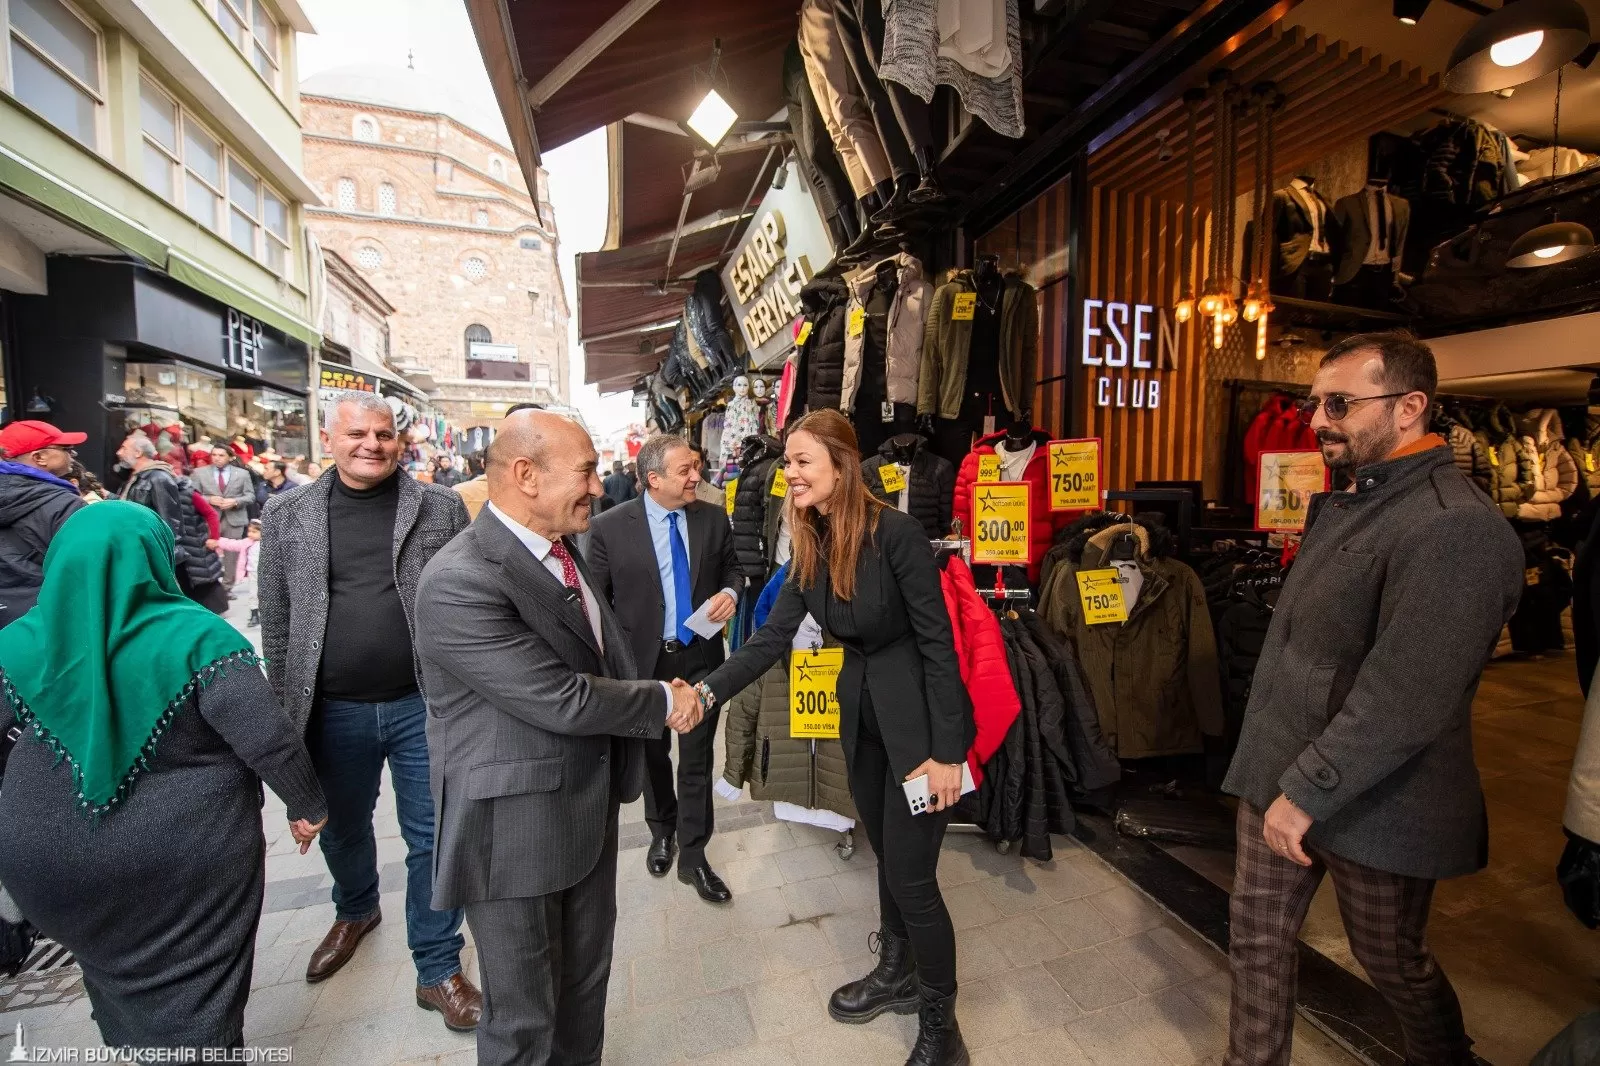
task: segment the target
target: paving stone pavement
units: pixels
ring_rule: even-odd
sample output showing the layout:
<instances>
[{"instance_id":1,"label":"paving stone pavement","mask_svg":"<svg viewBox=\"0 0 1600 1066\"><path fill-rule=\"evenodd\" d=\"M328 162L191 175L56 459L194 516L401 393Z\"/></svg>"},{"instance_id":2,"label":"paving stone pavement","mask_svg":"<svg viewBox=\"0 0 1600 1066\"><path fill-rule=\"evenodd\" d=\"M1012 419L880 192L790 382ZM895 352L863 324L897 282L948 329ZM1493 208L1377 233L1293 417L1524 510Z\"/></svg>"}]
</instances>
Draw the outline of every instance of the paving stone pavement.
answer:
<instances>
[{"instance_id":1,"label":"paving stone pavement","mask_svg":"<svg viewBox=\"0 0 1600 1066\"><path fill-rule=\"evenodd\" d=\"M707 905L674 877L653 879L643 866L648 834L639 802L624 809L618 882L619 912L607 1014L605 1063L620 1066L693 1062L779 1066L805 1063L902 1064L916 1038L916 1016L887 1015L863 1027L834 1023L825 1010L832 989L871 968L866 936L877 927L875 860L864 838L849 861L835 850L839 834L773 821L768 804L718 800L718 828L706 855L736 894L728 906ZM1050 1064L1057 1066L1217 1066L1225 1048L1229 985L1225 958L1076 842L1057 836L1049 864L1000 853L975 833L951 831L937 873L958 934L959 1020L975 1066ZM306 960L332 920L331 880L318 850L301 857L286 828L283 805L269 794L264 816L268 881L245 1031L247 1045L292 1048L294 1066L466 1066L476 1061L472 1037L446 1031L438 1015L414 1006L415 975L405 941L403 844L386 776L376 817L384 919L345 969L316 986L304 983ZM7 1057L20 1021L30 1046L82 1048L101 1044L86 997L67 1003L0 1014L0 1062ZM1304 1066L1350 1066L1357 1061L1301 1021L1294 1060ZM478 979L469 930L466 971Z\"/></svg>"}]
</instances>

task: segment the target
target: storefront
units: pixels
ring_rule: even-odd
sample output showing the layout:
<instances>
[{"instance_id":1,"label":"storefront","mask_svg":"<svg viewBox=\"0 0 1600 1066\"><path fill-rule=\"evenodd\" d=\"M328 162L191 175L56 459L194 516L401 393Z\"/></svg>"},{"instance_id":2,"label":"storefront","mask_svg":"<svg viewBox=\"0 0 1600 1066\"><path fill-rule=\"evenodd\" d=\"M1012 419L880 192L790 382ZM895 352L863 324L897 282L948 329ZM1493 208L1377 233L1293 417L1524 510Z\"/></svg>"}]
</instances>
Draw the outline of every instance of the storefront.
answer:
<instances>
[{"instance_id":1,"label":"storefront","mask_svg":"<svg viewBox=\"0 0 1600 1066\"><path fill-rule=\"evenodd\" d=\"M308 347L304 341L161 274L129 264L52 256L49 262L49 295L9 298L17 392L41 397L51 410L33 415L88 433L89 439L79 452L86 466L108 475L122 437L136 428L166 436L171 444L179 431L185 444L227 442L248 455L269 450L289 456L311 453L308 413Z\"/></svg>"}]
</instances>

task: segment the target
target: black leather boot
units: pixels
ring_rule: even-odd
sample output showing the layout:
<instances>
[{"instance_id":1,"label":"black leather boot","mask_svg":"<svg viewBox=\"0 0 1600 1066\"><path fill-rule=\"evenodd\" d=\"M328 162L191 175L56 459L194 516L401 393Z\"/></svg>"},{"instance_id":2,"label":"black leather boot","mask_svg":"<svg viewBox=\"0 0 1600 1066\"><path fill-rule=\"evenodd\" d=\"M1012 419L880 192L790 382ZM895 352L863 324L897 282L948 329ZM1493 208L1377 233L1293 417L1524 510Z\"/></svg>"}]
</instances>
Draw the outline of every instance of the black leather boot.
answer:
<instances>
[{"instance_id":1,"label":"black leather boot","mask_svg":"<svg viewBox=\"0 0 1600 1066\"><path fill-rule=\"evenodd\" d=\"M854 240L848 245L838 251L835 257L836 262L846 266L859 264L869 255L878 242L870 222L871 213L881 208L881 204L876 191L870 191L857 201L859 229Z\"/></svg>"},{"instance_id":2,"label":"black leather boot","mask_svg":"<svg viewBox=\"0 0 1600 1066\"><path fill-rule=\"evenodd\" d=\"M905 1066L968 1066L969 1055L959 1029L955 1014L956 992L941 995L919 984L921 1000L918 1037Z\"/></svg>"},{"instance_id":3,"label":"black leather boot","mask_svg":"<svg viewBox=\"0 0 1600 1066\"><path fill-rule=\"evenodd\" d=\"M919 169L919 180L915 187L907 193L910 203L924 205L942 202L945 196L934 175L934 168L930 153L925 149L917 149L914 153Z\"/></svg>"},{"instance_id":4,"label":"black leather boot","mask_svg":"<svg viewBox=\"0 0 1600 1066\"><path fill-rule=\"evenodd\" d=\"M915 1013L922 1003L909 941L896 936L885 928L869 936L869 948L879 956L877 965L867 976L838 988L830 998L829 1013L835 1020L851 1024L865 1023L888 1011L900 1014Z\"/></svg>"}]
</instances>

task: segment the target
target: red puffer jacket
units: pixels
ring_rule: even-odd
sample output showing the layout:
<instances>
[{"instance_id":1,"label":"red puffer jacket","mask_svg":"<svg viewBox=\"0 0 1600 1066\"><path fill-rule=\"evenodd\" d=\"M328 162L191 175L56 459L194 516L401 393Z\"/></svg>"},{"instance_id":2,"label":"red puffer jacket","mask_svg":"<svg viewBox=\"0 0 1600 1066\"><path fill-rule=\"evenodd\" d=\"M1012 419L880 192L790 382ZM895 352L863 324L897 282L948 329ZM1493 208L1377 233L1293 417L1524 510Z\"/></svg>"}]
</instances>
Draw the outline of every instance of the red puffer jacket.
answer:
<instances>
[{"instance_id":1,"label":"red puffer jacket","mask_svg":"<svg viewBox=\"0 0 1600 1066\"><path fill-rule=\"evenodd\" d=\"M1246 494L1253 508L1258 502L1259 458L1263 452L1314 450L1319 446L1315 433L1301 421L1294 398L1282 393L1271 397L1251 422L1244 437L1243 452Z\"/></svg>"},{"instance_id":2,"label":"red puffer jacket","mask_svg":"<svg viewBox=\"0 0 1600 1066\"><path fill-rule=\"evenodd\" d=\"M1080 516L1081 512L1052 512L1050 506L1048 436L1037 429L1031 436L1036 448L1021 479L1030 486L1030 533L1028 579L1033 585L1038 582L1042 560L1052 545L1056 532ZM962 536L972 537L973 490L977 482L979 456L995 454L995 444L1005 438L1007 431L999 431L987 437L980 438L973 450L962 461L957 477L952 517L961 521Z\"/></svg>"},{"instance_id":3,"label":"red puffer jacket","mask_svg":"<svg viewBox=\"0 0 1600 1066\"><path fill-rule=\"evenodd\" d=\"M1022 706L1012 676L998 620L979 595L971 571L958 556L948 557L941 575L942 592L953 629L961 679L971 696L977 735L967 758L976 783L983 781L983 767L1003 743Z\"/></svg>"}]
</instances>

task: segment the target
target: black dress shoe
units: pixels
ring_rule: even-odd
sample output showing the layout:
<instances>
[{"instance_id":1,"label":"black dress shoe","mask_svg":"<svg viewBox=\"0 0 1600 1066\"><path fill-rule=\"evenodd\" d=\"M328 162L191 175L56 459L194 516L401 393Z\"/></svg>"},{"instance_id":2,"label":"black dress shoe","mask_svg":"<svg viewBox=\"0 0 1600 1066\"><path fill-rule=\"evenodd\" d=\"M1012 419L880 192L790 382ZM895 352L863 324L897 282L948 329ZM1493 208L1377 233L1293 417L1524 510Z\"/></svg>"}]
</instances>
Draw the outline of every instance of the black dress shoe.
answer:
<instances>
[{"instance_id":1,"label":"black dress shoe","mask_svg":"<svg viewBox=\"0 0 1600 1066\"><path fill-rule=\"evenodd\" d=\"M703 863L690 871L680 867L678 874L679 880L694 887L703 900L714 903L725 903L731 901L732 894L723 881L711 869L708 864Z\"/></svg>"},{"instance_id":2,"label":"black dress shoe","mask_svg":"<svg viewBox=\"0 0 1600 1066\"><path fill-rule=\"evenodd\" d=\"M670 871L675 851L675 842L673 836L655 837L648 850L646 860L647 869L651 875L658 878L663 877Z\"/></svg>"}]
</instances>

